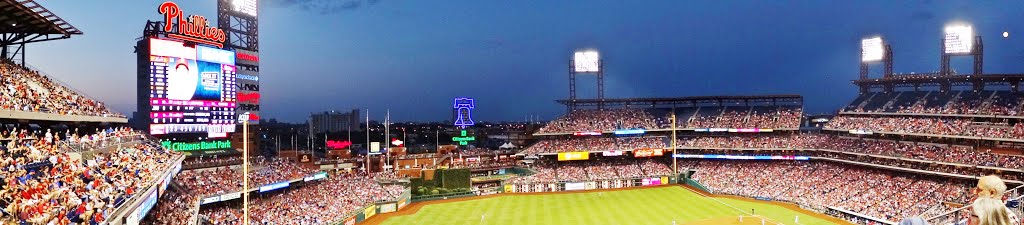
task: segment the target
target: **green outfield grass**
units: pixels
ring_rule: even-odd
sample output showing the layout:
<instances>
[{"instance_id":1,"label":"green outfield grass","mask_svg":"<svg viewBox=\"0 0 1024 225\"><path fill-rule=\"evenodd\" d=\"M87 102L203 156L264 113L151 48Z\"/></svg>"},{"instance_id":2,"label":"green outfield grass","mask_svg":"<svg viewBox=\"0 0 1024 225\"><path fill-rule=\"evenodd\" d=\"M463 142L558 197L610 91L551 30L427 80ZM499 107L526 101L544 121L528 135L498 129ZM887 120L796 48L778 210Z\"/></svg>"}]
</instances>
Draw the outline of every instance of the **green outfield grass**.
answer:
<instances>
[{"instance_id":1,"label":"green outfield grass","mask_svg":"<svg viewBox=\"0 0 1024 225\"><path fill-rule=\"evenodd\" d=\"M769 224L794 224L794 217L799 215L799 224L812 225L833 223L813 216L782 207L764 203L725 198L708 198L678 186L665 186L667 187L583 193L556 193L544 195L509 195L490 198L427 205L414 214L389 218L381 223L386 225L440 224L461 225L512 225L529 224L552 225L570 224L647 225L671 225L673 220L680 224L737 224L741 209L748 214L752 208L760 215L775 221ZM744 224L760 223L760 219L747 218Z\"/></svg>"}]
</instances>

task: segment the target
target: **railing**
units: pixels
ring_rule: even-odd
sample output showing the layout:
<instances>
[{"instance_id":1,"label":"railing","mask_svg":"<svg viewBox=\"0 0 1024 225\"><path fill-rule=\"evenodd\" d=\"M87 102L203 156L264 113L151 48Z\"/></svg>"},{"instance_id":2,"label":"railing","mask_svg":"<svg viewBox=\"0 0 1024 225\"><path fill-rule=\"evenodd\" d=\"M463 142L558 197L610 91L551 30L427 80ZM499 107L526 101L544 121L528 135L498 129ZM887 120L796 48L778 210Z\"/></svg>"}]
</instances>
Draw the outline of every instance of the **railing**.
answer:
<instances>
[{"instance_id":1,"label":"railing","mask_svg":"<svg viewBox=\"0 0 1024 225\"><path fill-rule=\"evenodd\" d=\"M174 172L175 165L179 165L186 157L182 155L176 159L170 160L175 163L168 164L171 166L161 169L165 169L161 175L155 176L152 180L148 181L149 186L143 189L133 196L125 200L124 203L118 206L107 214L109 219L106 223L116 225L130 223L133 217L133 215L144 202L146 199L146 193L150 193L157 192L162 180L166 178ZM134 219L141 220L144 214ZM157 195L157 199L162 196Z\"/></svg>"},{"instance_id":2,"label":"railing","mask_svg":"<svg viewBox=\"0 0 1024 225\"><path fill-rule=\"evenodd\" d=\"M971 207L972 204L968 203L962 207L943 213L939 215L928 218L925 220L930 224L939 225L943 225L956 224L963 221L967 219L968 211ZM1008 190L1003 194L1005 195L1009 194L1011 196L1010 201L1021 201L1024 196L1012 196L1017 195L1022 191L1024 191L1024 185L1022 185L1010 190ZM1022 215L1022 207L1018 206L1017 208L1013 209L1016 215Z\"/></svg>"},{"instance_id":3,"label":"railing","mask_svg":"<svg viewBox=\"0 0 1024 225\"><path fill-rule=\"evenodd\" d=\"M78 153L95 150L95 149L109 147L123 144L133 142L145 140L145 136L141 134L135 134L127 136L108 137L96 140L81 141L79 140L68 140L60 141L60 145L66 146L69 152L74 152Z\"/></svg>"},{"instance_id":4,"label":"railing","mask_svg":"<svg viewBox=\"0 0 1024 225\"><path fill-rule=\"evenodd\" d=\"M855 212L850 211L840 208L832 207L828 207L826 213L826 214L834 216L841 216L841 218L851 222L855 222L857 223L870 221L877 223L892 225L896 225L896 223L888 220L877 218L871 216L865 215Z\"/></svg>"},{"instance_id":5,"label":"railing","mask_svg":"<svg viewBox=\"0 0 1024 225\"><path fill-rule=\"evenodd\" d=\"M200 220L200 204L202 200L201 198L196 200L194 204L192 215L189 220L192 225L198 225Z\"/></svg>"},{"instance_id":6,"label":"railing","mask_svg":"<svg viewBox=\"0 0 1024 225\"><path fill-rule=\"evenodd\" d=\"M239 165L243 163L240 157L239 158L219 159L208 159L211 161L201 162L194 162L186 164L183 164L183 170L188 170L208 168L228 166Z\"/></svg>"},{"instance_id":7,"label":"railing","mask_svg":"<svg viewBox=\"0 0 1024 225\"><path fill-rule=\"evenodd\" d=\"M1001 137L993 137L973 136L951 135L938 134L924 133L909 133L899 132L877 131L870 131L874 134L902 135L913 136L931 137L940 138L959 139L972 140L995 141L1018 142L1024 142L1024 139L1020 139ZM849 132L851 129L826 128L822 129L828 131L845 132Z\"/></svg>"},{"instance_id":8,"label":"railing","mask_svg":"<svg viewBox=\"0 0 1024 225\"><path fill-rule=\"evenodd\" d=\"M731 148L709 147L700 147L682 146L676 149L709 150L728 150L751 151L801 151L824 152L857 156L867 156L875 158L879 158L906 161L912 162L936 164L961 167L1007 171L1012 172L1024 172L1024 170L1000 167L975 165L958 163L929 160L923 160L910 158L891 156L864 153L850 152L839 150L795 147L787 148ZM954 176L964 178L977 178L976 176L972 176L956 174L950 175L946 173L928 171L928 174L944 176ZM1024 184L1024 181L1008 180L1003 180L1009 183ZM826 158L831 159L833 158L814 156L817 158ZM877 164L869 163L868 164L876 165Z\"/></svg>"}]
</instances>

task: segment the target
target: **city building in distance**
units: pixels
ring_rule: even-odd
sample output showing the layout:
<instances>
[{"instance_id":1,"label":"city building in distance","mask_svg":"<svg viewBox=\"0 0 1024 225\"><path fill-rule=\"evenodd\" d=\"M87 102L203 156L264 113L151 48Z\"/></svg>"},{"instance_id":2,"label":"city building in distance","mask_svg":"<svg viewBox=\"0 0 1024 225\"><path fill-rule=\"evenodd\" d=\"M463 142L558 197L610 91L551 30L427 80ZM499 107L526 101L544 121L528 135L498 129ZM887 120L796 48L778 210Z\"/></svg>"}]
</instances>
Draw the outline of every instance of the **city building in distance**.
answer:
<instances>
[{"instance_id":1,"label":"city building in distance","mask_svg":"<svg viewBox=\"0 0 1024 225\"><path fill-rule=\"evenodd\" d=\"M330 132L336 132L356 130L360 123L359 116L360 114L358 109L353 109L347 112L337 111L325 111L321 113L314 113L309 116L309 129L311 134Z\"/></svg>"}]
</instances>

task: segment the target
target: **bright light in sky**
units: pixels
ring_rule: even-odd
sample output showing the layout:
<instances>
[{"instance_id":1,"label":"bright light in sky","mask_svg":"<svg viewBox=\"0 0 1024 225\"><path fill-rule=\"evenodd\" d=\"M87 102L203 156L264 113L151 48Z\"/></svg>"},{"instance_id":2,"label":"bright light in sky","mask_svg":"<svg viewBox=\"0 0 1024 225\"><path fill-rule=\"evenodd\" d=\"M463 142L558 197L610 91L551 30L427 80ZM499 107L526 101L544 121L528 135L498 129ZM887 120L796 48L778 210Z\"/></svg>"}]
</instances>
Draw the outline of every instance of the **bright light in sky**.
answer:
<instances>
[{"instance_id":1,"label":"bright light in sky","mask_svg":"<svg viewBox=\"0 0 1024 225\"><path fill-rule=\"evenodd\" d=\"M950 25L945 28L945 38L944 36L945 53L950 54L963 54L971 52L973 45L973 30L971 26L967 25Z\"/></svg>"},{"instance_id":2,"label":"bright light in sky","mask_svg":"<svg viewBox=\"0 0 1024 225\"><path fill-rule=\"evenodd\" d=\"M878 61L883 59L884 53L883 43L881 37L873 37L875 38L862 39L862 62L869 62Z\"/></svg>"}]
</instances>

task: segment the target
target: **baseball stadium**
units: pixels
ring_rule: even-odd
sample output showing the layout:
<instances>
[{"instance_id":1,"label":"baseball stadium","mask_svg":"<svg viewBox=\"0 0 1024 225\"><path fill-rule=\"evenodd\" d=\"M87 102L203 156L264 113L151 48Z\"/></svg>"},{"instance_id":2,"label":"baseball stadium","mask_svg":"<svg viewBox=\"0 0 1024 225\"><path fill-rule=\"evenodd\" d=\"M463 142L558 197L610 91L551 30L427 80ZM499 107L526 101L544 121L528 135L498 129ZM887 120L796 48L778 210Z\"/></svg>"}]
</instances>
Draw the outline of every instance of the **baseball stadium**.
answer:
<instances>
[{"instance_id":1,"label":"baseball stadium","mask_svg":"<svg viewBox=\"0 0 1024 225\"><path fill-rule=\"evenodd\" d=\"M851 84L859 91L831 113L809 114L804 95L795 93L605 97L605 78L613 82L622 70L597 47L569 50L557 73L567 75L567 95L521 101L543 101L565 111L551 120L528 118L526 122L485 122L477 106L478 97L451 96L442 102L421 102L444 106L441 113L452 116L425 123L391 122L392 111L383 112L383 121L370 121L369 110L313 112L304 123L293 124L266 119L276 108L261 107L261 85L273 86L275 55L260 53L259 10L271 7L322 8L321 14L359 10L393 2L368 1L336 6L291 6L302 1L219 0L199 3L167 1L147 3L148 18L137 21L142 34L130 43L109 43L132 47L136 88L134 113L123 113L78 89L89 85L65 82L33 65L33 60L56 61L60 55L26 56L28 48L81 38L85 33L34 0L0 0L0 145L0 224L93 225L274 225L297 224L358 225L514 225L598 224L603 225L824 225L828 224L915 225L1021 225L1024 172L1024 93L1019 92L1024 73L985 73L984 59L983 37L968 23L941 24L943 33L920 41L938 41L938 71L901 73L893 70L894 35L865 35L844 54L859 55ZM279 33L270 22L262 35ZM103 86L123 94L132 88ZM269 96L283 93L264 91Z\"/></svg>"}]
</instances>

